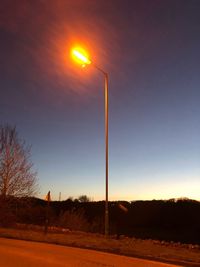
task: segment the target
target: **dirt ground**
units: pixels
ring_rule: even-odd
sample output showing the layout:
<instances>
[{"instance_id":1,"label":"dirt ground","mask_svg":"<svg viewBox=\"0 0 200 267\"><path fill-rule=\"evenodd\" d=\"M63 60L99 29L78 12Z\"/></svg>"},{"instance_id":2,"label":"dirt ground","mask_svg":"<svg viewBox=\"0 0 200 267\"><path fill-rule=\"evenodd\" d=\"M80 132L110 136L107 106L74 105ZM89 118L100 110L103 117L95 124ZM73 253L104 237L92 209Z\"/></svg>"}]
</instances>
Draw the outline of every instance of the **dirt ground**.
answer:
<instances>
[{"instance_id":1,"label":"dirt ground","mask_svg":"<svg viewBox=\"0 0 200 267\"><path fill-rule=\"evenodd\" d=\"M63 245L97 250L104 251L116 254L131 256L141 258L157 260L163 262L175 263L184 266L200 266L200 246L193 244L182 244L178 243L161 241L153 240L144 240L133 238L123 237L122 235L118 241L115 236L111 236L106 239L103 235L80 232L76 232L65 229L60 229L58 232L57 229L49 229L49 232L45 235L41 228L33 227L29 227L29 229L16 229L0 228L0 237L14 238L19 239L43 242L58 244Z\"/></svg>"}]
</instances>

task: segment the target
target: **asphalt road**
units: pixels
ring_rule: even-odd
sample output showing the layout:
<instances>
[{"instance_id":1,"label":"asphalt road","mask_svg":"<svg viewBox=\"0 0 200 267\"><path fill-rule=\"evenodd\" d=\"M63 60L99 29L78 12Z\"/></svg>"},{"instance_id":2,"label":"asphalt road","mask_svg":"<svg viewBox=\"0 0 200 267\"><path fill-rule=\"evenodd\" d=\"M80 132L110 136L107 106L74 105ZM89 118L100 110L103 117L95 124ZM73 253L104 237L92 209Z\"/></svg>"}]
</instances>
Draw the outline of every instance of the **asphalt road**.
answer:
<instances>
[{"instance_id":1,"label":"asphalt road","mask_svg":"<svg viewBox=\"0 0 200 267\"><path fill-rule=\"evenodd\" d=\"M0 267L46 267L44 266L53 267L119 267L174 267L177 265L172 265L139 259L122 256L114 255L112 254L83 249L67 247L50 244L41 243L25 241L8 239L0 238Z\"/></svg>"}]
</instances>

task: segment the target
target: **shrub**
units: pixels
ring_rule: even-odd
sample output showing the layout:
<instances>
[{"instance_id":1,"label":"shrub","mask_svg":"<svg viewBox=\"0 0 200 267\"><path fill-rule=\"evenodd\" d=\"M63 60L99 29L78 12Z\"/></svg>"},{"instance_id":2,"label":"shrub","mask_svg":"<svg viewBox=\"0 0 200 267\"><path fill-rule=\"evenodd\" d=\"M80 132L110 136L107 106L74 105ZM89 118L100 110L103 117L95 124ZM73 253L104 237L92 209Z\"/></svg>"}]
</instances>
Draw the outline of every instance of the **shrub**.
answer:
<instances>
[{"instance_id":1,"label":"shrub","mask_svg":"<svg viewBox=\"0 0 200 267\"><path fill-rule=\"evenodd\" d=\"M86 218L85 217L84 211L81 209L76 210L72 209L61 213L59 217L59 226L64 227L62 228L67 228L71 230L89 231L89 224Z\"/></svg>"}]
</instances>

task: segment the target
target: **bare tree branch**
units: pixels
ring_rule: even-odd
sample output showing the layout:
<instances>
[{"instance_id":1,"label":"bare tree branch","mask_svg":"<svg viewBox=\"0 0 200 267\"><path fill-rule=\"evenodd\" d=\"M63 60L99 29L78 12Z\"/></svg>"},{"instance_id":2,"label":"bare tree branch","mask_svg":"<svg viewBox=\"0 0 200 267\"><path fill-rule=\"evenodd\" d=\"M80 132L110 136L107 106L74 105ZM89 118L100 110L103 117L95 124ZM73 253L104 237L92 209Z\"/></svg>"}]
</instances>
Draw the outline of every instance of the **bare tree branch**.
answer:
<instances>
[{"instance_id":1,"label":"bare tree branch","mask_svg":"<svg viewBox=\"0 0 200 267\"><path fill-rule=\"evenodd\" d=\"M37 192L37 185L36 172L32 171L33 165L30 158L30 147L26 146L24 141L19 138L15 127L7 126L0 126L0 195L5 198L12 195L17 197L32 196Z\"/></svg>"}]
</instances>

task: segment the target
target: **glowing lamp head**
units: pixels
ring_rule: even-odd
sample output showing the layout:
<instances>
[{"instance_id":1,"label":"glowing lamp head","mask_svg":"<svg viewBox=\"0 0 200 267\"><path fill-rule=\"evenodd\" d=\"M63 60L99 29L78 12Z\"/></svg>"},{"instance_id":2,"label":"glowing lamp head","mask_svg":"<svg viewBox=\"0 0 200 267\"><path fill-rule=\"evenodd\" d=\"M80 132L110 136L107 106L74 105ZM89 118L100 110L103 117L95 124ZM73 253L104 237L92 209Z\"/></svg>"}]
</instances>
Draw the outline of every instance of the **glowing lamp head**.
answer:
<instances>
[{"instance_id":1,"label":"glowing lamp head","mask_svg":"<svg viewBox=\"0 0 200 267\"><path fill-rule=\"evenodd\" d=\"M71 55L73 59L74 60L83 67L85 67L87 65L91 64L91 60L90 62L88 55L85 50L84 50L81 48L74 48L73 50L72 48Z\"/></svg>"}]
</instances>

